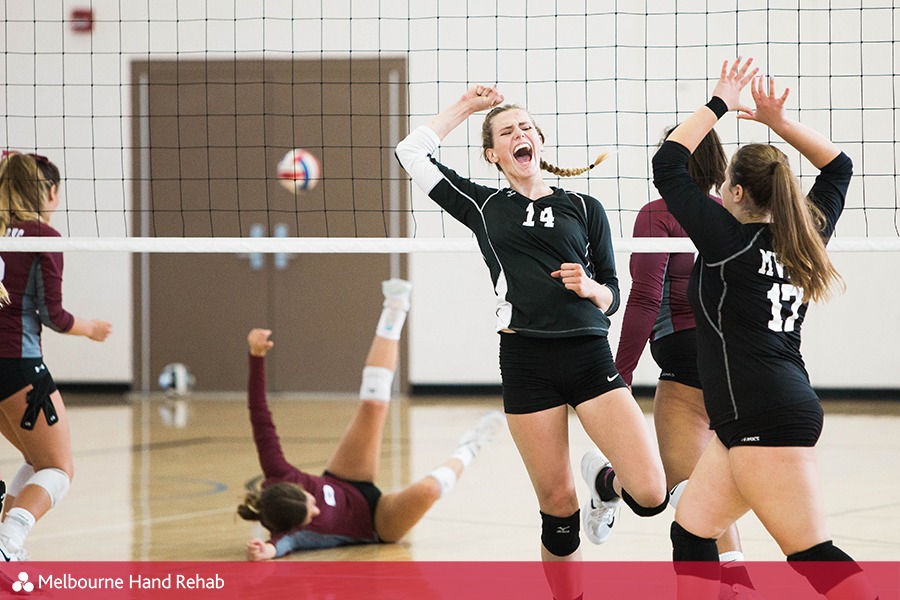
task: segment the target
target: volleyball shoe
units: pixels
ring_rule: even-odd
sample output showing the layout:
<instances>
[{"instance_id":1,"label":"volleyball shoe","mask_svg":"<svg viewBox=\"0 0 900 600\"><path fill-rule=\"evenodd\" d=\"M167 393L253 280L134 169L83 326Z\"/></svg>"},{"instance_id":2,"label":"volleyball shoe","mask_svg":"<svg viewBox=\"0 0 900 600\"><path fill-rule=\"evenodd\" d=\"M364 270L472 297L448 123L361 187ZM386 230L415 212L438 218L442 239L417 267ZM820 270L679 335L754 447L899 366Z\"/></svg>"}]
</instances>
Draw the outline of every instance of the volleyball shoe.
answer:
<instances>
[{"instance_id":1,"label":"volleyball shoe","mask_svg":"<svg viewBox=\"0 0 900 600\"><path fill-rule=\"evenodd\" d=\"M593 543L598 545L605 543L610 535L620 508L620 499L616 498L606 501L602 500L596 488L596 480L602 469L610 466L610 461L596 448L583 455L581 462L581 473L590 490L590 500L583 505L581 511L582 527L588 539Z\"/></svg>"}]
</instances>

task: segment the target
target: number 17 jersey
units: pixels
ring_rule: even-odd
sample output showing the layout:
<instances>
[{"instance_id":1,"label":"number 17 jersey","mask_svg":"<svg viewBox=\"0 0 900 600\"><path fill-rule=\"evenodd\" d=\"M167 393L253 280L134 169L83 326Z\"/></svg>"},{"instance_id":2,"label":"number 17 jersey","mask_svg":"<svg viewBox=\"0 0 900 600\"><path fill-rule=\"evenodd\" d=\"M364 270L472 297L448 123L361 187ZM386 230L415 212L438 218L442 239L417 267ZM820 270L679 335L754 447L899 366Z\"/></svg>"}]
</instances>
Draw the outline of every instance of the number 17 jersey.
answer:
<instances>
[{"instance_id":1,"label":"number 17 jersey","mask_svg":"<svg viewBox=\"0 0 900 600\"><path fill-rule=\"evenodd\" d=\"M802 290L791 283L789 274L778 260L773 248L769 223L741 223L722 206L713 201L693 183L687 172L688 149L676 142L666 141L654 158L654 180L670 211L684 228L700 252L687 290L697 325L698 347L698 367L711 427L776 408L819 401L809 379L801 353L801 329L807 309ZM808 196L823 213L827 225L821 235L828 240L842 211L852 171L852 161L842 153L822 169Z\"/></svg>"}]
</instances>

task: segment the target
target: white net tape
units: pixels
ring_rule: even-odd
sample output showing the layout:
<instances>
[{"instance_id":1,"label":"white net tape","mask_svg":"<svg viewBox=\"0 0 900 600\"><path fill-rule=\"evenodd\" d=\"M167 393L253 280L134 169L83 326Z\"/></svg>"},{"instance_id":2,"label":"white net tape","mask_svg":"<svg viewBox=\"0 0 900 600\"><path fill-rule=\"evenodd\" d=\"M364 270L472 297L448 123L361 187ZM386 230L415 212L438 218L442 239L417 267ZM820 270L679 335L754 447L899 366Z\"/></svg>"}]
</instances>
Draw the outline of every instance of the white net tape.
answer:
<instances>
[{"instance_id":1,"label":"white net tape","mask_svg":"<svg viewBox=\"0 0 900 600\"><path fill-rule=\"evenodd\" d=\"M472 238L424 239L406 238L245 238L229 237L222 238L0 238L0 251L54 251L152 253L360 253L386 254L478 252L477 242ZM692 242L685 238L624 238L615 240L614 247L615 252L696 252ZM900 252L900 239L884 238L842 238L832 240L828 246L829 252Z\"/></svg>"}]
</instances>

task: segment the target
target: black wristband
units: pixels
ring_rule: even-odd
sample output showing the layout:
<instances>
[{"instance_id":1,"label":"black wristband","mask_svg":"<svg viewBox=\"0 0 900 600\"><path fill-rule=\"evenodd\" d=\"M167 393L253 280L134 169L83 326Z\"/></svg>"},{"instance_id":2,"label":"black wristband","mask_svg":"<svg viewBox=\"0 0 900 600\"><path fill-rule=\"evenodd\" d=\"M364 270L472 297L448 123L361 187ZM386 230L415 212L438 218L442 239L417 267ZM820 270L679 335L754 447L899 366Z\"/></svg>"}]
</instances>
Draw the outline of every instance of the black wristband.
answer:
<instances>
[{"instance_id":1,"label":"black wristband","mask_svg":"<svg viewBox=\"0 0 900 600\"><path fill-rule=\"evenodd\" d=\"M721 98L717 96L713 96L710 100L705 106L712 110L718 119L721 119L729 110L725 102Z\"/></svg>"}]
</instances>

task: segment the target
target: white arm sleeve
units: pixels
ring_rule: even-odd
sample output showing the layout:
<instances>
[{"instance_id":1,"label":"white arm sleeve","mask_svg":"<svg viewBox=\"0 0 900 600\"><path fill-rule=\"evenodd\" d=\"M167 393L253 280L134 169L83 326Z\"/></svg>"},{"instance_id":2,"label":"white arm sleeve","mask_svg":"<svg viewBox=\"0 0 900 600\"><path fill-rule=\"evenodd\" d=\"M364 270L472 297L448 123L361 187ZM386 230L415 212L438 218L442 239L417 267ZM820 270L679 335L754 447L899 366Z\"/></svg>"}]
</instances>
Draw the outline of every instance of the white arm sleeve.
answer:
<instances>
[{"instance_id":1,"label":"white arm sleeve","mask_svg":"<svg viewBox=\"0 0 900 600\"><path fill-rule=\"evenodd\" d=\"M427 195L444 176L431 160L430 156L439 148L441 140L431 128L423 125L417 128L398 144L395 154L403 167L414 181Z\"/></svg>"}]
</instances>

